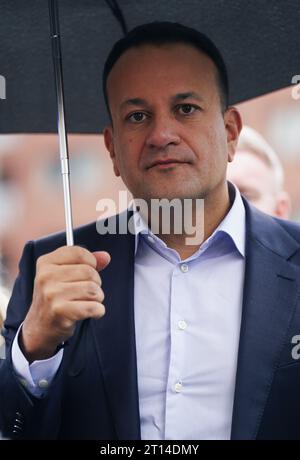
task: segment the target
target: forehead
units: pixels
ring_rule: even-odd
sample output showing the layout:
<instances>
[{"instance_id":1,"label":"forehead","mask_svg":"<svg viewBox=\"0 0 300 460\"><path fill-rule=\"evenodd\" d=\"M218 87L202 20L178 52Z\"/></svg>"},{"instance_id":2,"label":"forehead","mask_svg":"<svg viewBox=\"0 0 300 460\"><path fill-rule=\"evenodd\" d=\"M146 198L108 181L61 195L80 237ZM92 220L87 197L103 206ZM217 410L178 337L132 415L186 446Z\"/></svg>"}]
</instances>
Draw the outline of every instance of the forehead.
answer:
<instances>
[{"instance_id":1,"label":"forehead","mask_svg":"<svg viewBox=\"0 0 300 460\"><path fill-rule=\"evenodd\" d=\"M127 50L118 60L113 67L107 81L107 85L109 100L124 96L133 97L144 96L138 92L159 91L163 93L174 91L178 92L183 91L200 89L211 89L214 93L217 89L217 73L215 65L210 58L192 45L180 43L173 44L153 45L150 44L142 45Z\"/></svg>"}]
</instances>

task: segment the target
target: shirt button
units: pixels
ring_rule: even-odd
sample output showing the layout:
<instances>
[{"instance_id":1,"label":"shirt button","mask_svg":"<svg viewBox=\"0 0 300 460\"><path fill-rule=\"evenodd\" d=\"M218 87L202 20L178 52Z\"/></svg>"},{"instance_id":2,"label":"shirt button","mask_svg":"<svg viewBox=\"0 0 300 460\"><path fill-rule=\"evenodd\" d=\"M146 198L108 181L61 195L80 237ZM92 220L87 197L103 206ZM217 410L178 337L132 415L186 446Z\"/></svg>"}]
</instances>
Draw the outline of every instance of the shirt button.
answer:
<instances>
[{"instance_id":1,"label":"shirt button","mask_svg":"<svg viewBox=\"0 0 300 460\"><path fill-rule=\"evenodd\" d=\"M43 389L48 388L49 384L49 382L45 379L41 379L40 381L39 379L38 386L39 388Z\"/></svg>"},{"instance_id":2,"label":"shirt button","mask_svg":"<svg viewBox=\"0 0 300 460\"><path fill-rule=\"evenodd\" d=\"M187 326L187 323L183 320L179 320L177 324L179 329L181 330L185 330Z\"/></svg>"},{"instance_id":3,"label":"shirt button","mask_svg":"<svg viewBox=\"0 0 300 460\"><path fill-rule=\"evenodd\" d=\"M184 273L188 272L189 268L187 264L181 264L180 268L183 273Z\"/></svg>"},{"instance_id":4,"label":"shirt button","mask_svg":"<svg viewBox=\"0 0 300 460\"><path fill-rule=\"evenodd\" d=\"M174 388L175 392L180 393L182 390L183 386L181 382L177 382L174 386Z\"/></svg>"}]
</instances>

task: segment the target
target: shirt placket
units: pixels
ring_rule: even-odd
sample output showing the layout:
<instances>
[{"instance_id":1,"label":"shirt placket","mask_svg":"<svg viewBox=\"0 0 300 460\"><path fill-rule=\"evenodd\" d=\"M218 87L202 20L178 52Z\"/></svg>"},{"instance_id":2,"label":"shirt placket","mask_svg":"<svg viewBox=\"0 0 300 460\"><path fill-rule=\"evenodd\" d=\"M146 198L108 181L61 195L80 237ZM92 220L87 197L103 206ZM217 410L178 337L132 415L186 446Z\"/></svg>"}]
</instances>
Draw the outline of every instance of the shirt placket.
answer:
<instances>
[{"instance_id":1,"label":"shirt placket","mask_svg":"<svg viewBox=\"0 0 300 460\"><path fill-rule=\"evenodd\" d=\"M185 316L186 307L185 302L185 294L187 277L189 276L189 263L180 263L174 269L172 274L170 298L170 355L166 396L165 421L165 439L177 439L181 430L182 416L181 412L183 405L183 401L185 390L185 357L185 351L188 325Z\"/></svg>"}]
</instances>

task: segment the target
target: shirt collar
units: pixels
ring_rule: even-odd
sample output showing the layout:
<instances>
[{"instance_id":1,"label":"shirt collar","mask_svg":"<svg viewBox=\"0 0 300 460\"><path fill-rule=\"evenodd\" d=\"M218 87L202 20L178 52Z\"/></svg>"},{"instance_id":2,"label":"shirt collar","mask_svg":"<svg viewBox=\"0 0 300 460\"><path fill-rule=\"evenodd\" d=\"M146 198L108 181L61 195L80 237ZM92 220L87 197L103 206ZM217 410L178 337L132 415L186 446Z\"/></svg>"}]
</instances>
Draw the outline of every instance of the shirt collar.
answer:
<instances>
[{"instance_id":1,"label":"shirt collar","mask_svg":"<svg viewBox=\"0 0 300 460\"><path fill-rule=\"evenodd\" d=\"M203 243L203 245L211 239L217 234L221 232L226 233L232 240L236 248L243 257L245 257L245 246L246 224L246 219L245 208L242 199L241 195L238 189L235 185L228 182L229 192L232 197L233 202L231 208L227 214L213 233L210 238Z\"/></svg>"},{"instance_id":2,"label":"shirt collar","mask_svg":"<svg viewBox=\"0 0 300 460\"><path fill-rule=\"evenodd\" d=\"M212 244L216 237L222 234L226 234L230 237L241 256L245 257L245 243L246 225L245 208L239 191L235 185L229 182L228 183L229 192L231 199L232 205L229 211L210 237L201 244L201 249L205 249ZM133 212L133 222L135 238L135 255L136 255L141 235L148 235L152 237L154 242L164 247L168 247L161 239L150 230L147 224L137 210L133 200L130 207Z\"/></svg>"}]
</instances>

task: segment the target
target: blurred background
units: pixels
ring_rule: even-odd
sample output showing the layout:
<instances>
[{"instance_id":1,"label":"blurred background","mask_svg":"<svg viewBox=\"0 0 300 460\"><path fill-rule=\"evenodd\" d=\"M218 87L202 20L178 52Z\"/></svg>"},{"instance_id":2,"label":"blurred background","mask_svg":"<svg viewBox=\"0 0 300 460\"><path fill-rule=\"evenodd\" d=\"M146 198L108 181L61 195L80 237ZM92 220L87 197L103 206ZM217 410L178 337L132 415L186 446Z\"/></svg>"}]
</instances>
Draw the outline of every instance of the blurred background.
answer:
<instances>
[{"instance_id":1,"label":"blurred background","mask_svg":"<svg viewBox=\"0 0 300 460\"><path fill-rule=\"evenodd\" d=\"M64 221L63 198L57 135L19 135L0 135L0 252L1 258L0 285L11 288L18 269L18 262L25 242L56 231L64 229ZM289 192L292 202L292 219L300 222L300 190L299 186L300 160L300 99L296 100L292 98L290 87L238 105L244 123L254 128L263 135L280 157L285 171L285 189ZM122 181L114 177L109 156L104 146L102 135L69 135L72 198L74 225L77 226L97 219L100 214L96 209L97 201L102 198L113 198L118 204L118 191L126 189Z\"/></svg>"}]
</instances>

